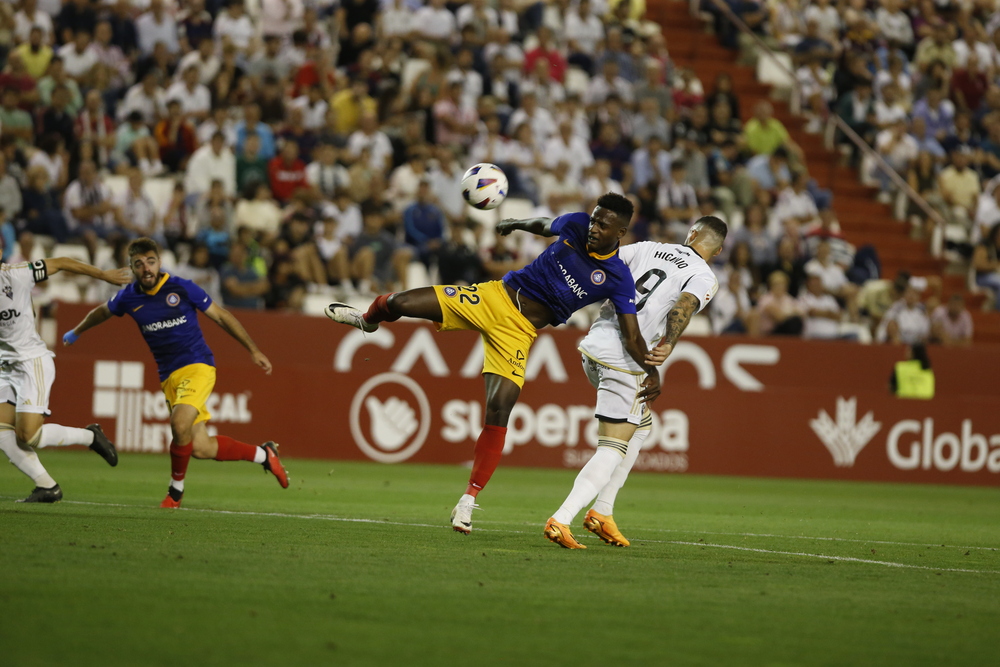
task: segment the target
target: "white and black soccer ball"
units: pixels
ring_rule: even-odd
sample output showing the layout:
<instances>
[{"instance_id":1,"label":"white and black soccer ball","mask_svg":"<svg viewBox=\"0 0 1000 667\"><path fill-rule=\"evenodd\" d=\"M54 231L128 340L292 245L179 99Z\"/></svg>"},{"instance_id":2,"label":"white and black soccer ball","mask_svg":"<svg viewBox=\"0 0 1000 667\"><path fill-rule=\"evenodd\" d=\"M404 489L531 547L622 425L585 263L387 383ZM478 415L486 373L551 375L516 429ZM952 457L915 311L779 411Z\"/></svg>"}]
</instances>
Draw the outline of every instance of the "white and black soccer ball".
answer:
<instances>
[{"instance_id":1,"label":"white and black soccer ball","mask_svg":"<svg viewBox=\"0 0 1000 667\"><path fill-rule=\"evenodd\" d=\"M478 209L489 210L496 208L505 198L509 190L509 183L506 175L500 168L493 164L487 163L481 163L473 166L467 170L463 176L461 185L463 197L468 204Z\"/></svg>"}]
</instances>

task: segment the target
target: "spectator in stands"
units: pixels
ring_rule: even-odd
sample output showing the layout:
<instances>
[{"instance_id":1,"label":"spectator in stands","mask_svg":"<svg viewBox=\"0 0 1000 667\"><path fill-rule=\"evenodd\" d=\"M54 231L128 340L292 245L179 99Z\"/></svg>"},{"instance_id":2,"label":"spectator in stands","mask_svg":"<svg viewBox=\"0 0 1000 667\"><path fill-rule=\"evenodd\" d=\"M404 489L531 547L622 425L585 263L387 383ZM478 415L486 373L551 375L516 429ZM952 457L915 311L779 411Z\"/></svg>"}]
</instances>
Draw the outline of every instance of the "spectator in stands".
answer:
<instances>
[{"instance_id":1,"label":"spectator in stands","mask_svg":"<svg viewBox=\"0 0 1000 667\"><path fill-rule=\"evenodd\" d=\"M721 286L712 302L709 312L713 333L717 335L747 333L753 307L747 290L742 283L741 277L738 272L731 272L726 283Z\"/></svg>"},{"instance_id":2,"label":"spectator in stands","mask_svg":"<svg viewBox=\"0 0 1000 667\"><path fill-rule=\"evenodd\" d=\"M781 335L798 336L802 334L803 328L803 311L799 302L788 293L788 280L783 272L775 272L770 275L768 279L769 290L760 298L750 319L748 330L753 335Z\"/></svg>"},{"instance_id":3,"label":"spectator in stands","mask_svg":"<svg viewBox=\"0 0 1000 667\"><path fill-rule=\"evenodd\" d=\"M125 190L113 198L115 206L121 211L120 226L127 237L149 237L157 241L162 247L167 243L163 233L160 217L152 200L144 189L144 174L139 168L132 168L127 173L128 184Z\"/></svg>"},{"instance_id":4,"label":"spectator in stands","mask_svg":"<svg viewBox=\"0 0 1000 667\"><path fill-rule=\"evenodd\" d=\"M294 194L302 188L308 187L305 162L299 158L299 148L295 141L288 140L283 145L279 155L271 160L268 165L269 183L274 196L281 204L287 204Z\"/></svg>"},{"instance_id":5,"label":"spectator in stands","mask_svg":"<svg viewBox=\"0 0 1000 667\"><path fill-rule=\"evenodd\" d=\"M51 236L61 243L68 241L69 232L66 220L60 208L59 199L49 187L49 175L44 166L36 166L28 169L26 186L22 193L22 221L18 228L19 234L26 231L31 233ZM6 167L6 158L2 158Z\"/></svg>"},{"instance_id":6,"label":"spectator in stands","mask_svg":"<svg viewBox=\"0 0 1000 667\"><path fill-rule=\"evenodd\" d=\"M34 153L28 163L28 168L35 166L43 166L48 173L50 187L58 193L62 193L68 182L69 176L69 166L70 156L66 149L59 134L51 133L38 138L38 149Z\"/></svg>"},{"instance_id":7,"label":"spectator in stands","mask_svg":"<svg viewBox=\"0 0 1000 667\"><path fill-rule=\"evenodd\" d=\"M237 308L260 309L264 307L263 297L270 291L270 284L268 280L259 276L255 270L251 267L246 246L240 243L233 243L229 252L229 261L219 270L222 289L223 304L229 308Z\"/></svg>"},{"instance_id":8,"label":"spectator in stands","mask_svg":"<svg viewBox=\"0 0 1000 667\"><path fill-rule=\"evenodd\" d=\"M975 273L976 285L989 289L993 292L993 304L995 308L1000 302L1000 225L995 225L982 242L975 247L972 260L972 268Z\"/></svg>"},{"instance_id":9,"label":"spectator in stands","mask_svg":"<svg viewBox=\"0 0 1000 667\"><path fill-rule=\"evenodd\" d=\"M306 168L306 179L309 185L313 187L324 200L333 200L339 190L348 188L350 184L348 170L337 162L337 150L332 144L324 143L319 145L313 154L314 159Z\"/></svg>"},{"instance_id":10,"label":"spectator in stands","mask_svg":"<svg viewBox=\"0 0 1000 667\"><path fill-rule=\"evenodd\" d=\"M51 61L46 75L39 80L37 85L38 101L47 106L52 104L52 93L57 86L61 86L69 90L70 98L67 109L76 114L83 102L78 83L66 73L62 57L56 56Z\"/></svg>"},{"instance_id":11,"label":"spectator in stands","mask_svg":"<svg viewBox=\"0 0 1000 667\"><path fill-rule=\"evenodd\" d=\"M973 339L973 323L971 315L965 307L965 302L962 294L953 294L946 304L939 305L933 312L931 318L931 342L947 346L965 347L971 344Z\"/></svg>"},{"instance_id":12,"label":"spectator in stands","mask_svg":"<svg viewBox=\"0 0 1000 667\"><path fill-rule=\"evenodd\" d=\"M242 152L236 159L236 189L244 197L249 193L256 193L256 185L268 183L268 161L260 153L260 138L255 131L251 131L246 134Z\"/></svg>"},{"instance_id":13,"label":"spectator in stands","mask_svg":"<svg viewBox=\"0 0 1000 667\"><path fill-rule=\"evenodd\" d=\"M955 108L953 103L945 97L945 92L937 88L932 88L926 92L926 96L918 100L913 107L913 117L922 119L925 123L928 133L934 136L939 142L943 142L954 129Z\"/></svg>"},{"instance_id":14,"label":"spectator in stands","mask_svg":"<svg viewBox=\"0 0 1000 667\"><path fill-rule=\"evenodd\" d=\"M582 181L584 171L594 165L594 157L586 141L581 137L573 133L573 126L570 120L565 118L559 122L559 132L544 145L543 153L546 167L551 169L560 162L565 162L569 167L569 177L575 180Z\"/></svg>"},{"instance_id":15,"label":"spectator in stands","mask_svg":"<svg viewBox=\"0 0 1000 667\"><path fill-rule=\"evenodd\" d=\"M236 193L236 160L232 153L226 145L225 138L222 132L216 131L212 137L210 143L202 146L195 151L188 163L185 175L185 190L190 195L196 195L205 192L210 184L217 180L221 182L226 196L233 197Z\"/></svg>"},{"instance_id":16,"label":"spectator in stands","mask_svg":"<svg viewBox=\"0 0 1000 667\"><path fill-rule=\"evenodd\" d=\"M84 84L89 83L91 71L98 61L96 52L90 48L91 32L85 28L78 28L75 32L73 41L65 44L57 52L63 63L66 73L72 78Z\"/></svg>"},{"instance_id":17,"label":"spectator in stands","mask_svg":"<svg viewBox=\"0 0 1000 667\"><path fill-rule=\"evenodd\" d=\"M234 217L237 227L245 227L252 231L257 241L266 246L277 237L280 227L281 211L274 199L266 182L260 182L255 186L253 199L242 199L237 203L234 213Z\"/></svg>"},{"instance_id":18,"label":"spectator in stands","mask_svg":"<svg viewBox=\"0 0 1000 667\"><path fill-rule=\"evenodd\" d=\"M26 73L35 79L40 79L46 72L53 58L54 53L46 39L46 34L42 27L36 25L31 28L29 38L14 49L12 53L22 63Z\"/></svg>"},{"instance_id":19,"label":"spectator in stands","mask_svg":"<svg viewBox=\"0 0 1000 667\"><path fill-rule=\"evenodd\" d=\"M783 234L787 234L795 238L800 238L806 228L819 221L820 214L813 197L808 190L810 175L804 170L799 170L793 175L791 184L780 191L771 217L773 222L769 226L769 230L772 236L779 237Z\"/></svg>"},{"instance_id":20,"label":"spectator in stands","mask_svg":"<svg viewBox=\"0 0 1000 667\"><path fill-rule=\"evenodd\" d=\"M720 283L728 283L729 277L732 273L737 273L743 286L754 298L757 294L761 281L760 269L752 264L750 249L746 243L735 243L722 273Z\"/></svg>"},{"instance_id":21,"label":"spectator in stands","mask_svg":"<svg viewBox=\"0 0 1000 667\"><path fill-rule=\"evenodd\" d=\"M753 265L760 268L774 264L777 258L775 240L766 228L766 210L761 204L753 204L746 209L744 225L732 234L732 243L739 244L745 244L749 247L751 256L750 260Z\"/></svg>"},{"instance_id":22,"label":"spectator in stands","mask_svg":"<svg viewBox=\"0 0 1000 667\"><path fill-rule=\"evenodd\" d=\"M773 153L780 147L789 148L793 143L785 127L780 121L773 117L773 107L769 102L761 101L754 107L754 116L744 126L743 130L745 145L752 155L769 154Z\"/></svg>"},{"instance_id":23,"label":"spectator in stands","mask_svg":"<svg viewBox=\"0 0 1000 667\"><path fill-rule=\"evenodd\" d=\"M165 115L166 109L166 101L165 92L160 86L161 73L154 69L150 69L145 72L140 82L134 85L129 89L117 110L119 120L127 119L132 112L139 112L142 121L148 125L152 125L158 122L161 116Z\"/></svg>"},{"instance_id":24,"label":"spectator in stands","mask_svg":"<svg viewBox=\"0 0 1000 667\"><path fill-rule=\"evenodd\" d=\"M837 301L824 287L822 276L818 272L807 273L805 289L799 294L798 301L804 316L802 336L807 339L835 339L840 337L841 310Z\"/></svg>"},{"instance_id":25,"label":"spectator in stands","mask_svg":"<svg viewBox=\"0 0 1000 667\"><path fill-rule=\"evenodd\" d=\"M15 178L8 173L6 157L0 152L0 224L10 224L20 217L23 205L21 190Z\"/></svg>"},{"instance_id":26,"label":"spectator in stands","mask_svg":"<svg viewBox=\"0 0 1000 667\"><path fill-rule=\"evenodd\" d=\"M919 150L916 140L907 133L907 124L905 118L899 118L892 123L890 127L881 131L876 138L875 147L879 154L892 169L901 175L908 174L911 163L917 158ZM889 203L897 187L886 172L877 163L874 167L874 175L879 182L881 191L878 199L883 203Z\"/></svg>"},{"instance_id":27,"label":"spectator in stands","mask_svg":"<svg viewBox=\"0 0 1000 667\"><path fill-rule=\"evenodd\" d=\"M874 142L877 126L871 84L867 82L858 82L852 90L840 98L836 106L836 113L864 142L870 145ZM859 156L857 150L846 136L842 136L839 142L852 145L852 153L856 160Z\"/></svg>"},{"instance_id":28,"label":"spectator in stands","mask_svg":"<svg viewBox=\"0 0 1000 667\"><path fill-rule=\"evenodd\" d=\"M135 28L137 35L139 48L142 54L150 55L157 44L163 44L171 55L177 55L180 51L177 27L174 18L166 12L163 0L149 0L149 11L140 15L135 22Z\"/></svg>"},{"instance_id":29,"label":"spectator in stands","mask_svg":"<svg viewBox=\"0 0 1000 667\"><path fill-rule=\"evenodd\" d=\"M391 164L393 151L391 143L387 135L379 129L377 116L373 113L365 113L361 117L359 129L352 133L348 139L347 148L348 153L356 159L360 158L362 150L367 150L368 156L368 163L371 168L381 173L388 169Z\"/></svg>"},{"instance_id":30,"label":"spectator in stands","mask_svg":"<svg viewBox=\"0 0 1000 667\"><path fill-rule=\"evenodd\" d=\"M37 0L23 0L20 9L13 15L14 23L14 37L17 41L26 42L30 40L30 33L36 29L39 31L41 40L46 44L52 43L54 36L54 28L51 16L38 7Z\"/></svg>"},{"instance_id":31,"label":"spectator in stands","mask_svg":"<svg viewBox=\"0 0 1000 667\"><path fill-rule=\"evenodd\" d=\"M929 153L934 159L939 160L946 157L946 152L937 138L927 132L927 126L925 118L921 117L913 117L911 125L911 135L915 139L919 151Z\"/></svg>"},{"instance_id":32,"label":"spectator in stands","mask_svg":"<svg viewBox=\"0 0 1000 667\"><path fill-rule=\"evenodd\" d=\"M790 235L785 235L778 241L776 253L777 258L774 264L762 268L761 273L768 276L777 271L784 273L788 279L788 290L791 295L799 295L802 287L806 281L806 275L804 267L805 263L799 252L797 245L796 238Z\"/></svg>"},{"instance_id":33,"label":"spectator in stands","mask_svg":"<svg viewBox=\"0 0 1000 667\"><path fill-rule=\"evenodd\" d=\"M174 172L183 171L196 148L196 140L194 127L185 119L180 101L175 98L167 102L167 116L158 122L154 131L154 135L159 149L160 159L168 170Z\"/></svg>"},{"instance_id":34,"label":"spectator in stands","mask_svg":"<svg viewBox=\"0 0 1000 667\"><path fill-rule=\"evenodd\" d=\"M920 300L920 292L908 283L903 293L903 297L899 300L887 311L882 319L876 332L876 340L881 343L888 342L897 344L901 343L909 345L923 344L927 342L930 335L930 322L923 304Z\"/></svg>"},{"instance_id":35,"label":"spectator in stands","mask_svg":"<svg viewBox=\"0 0 1000 667\"><path fill-rule=\"evenodd\" d=\"M354 276L358 283L358 291L363 294L370 294L373 288L383 291L396 283L402 283L405 289L407 267L412 257L412 251L395 240L393 234L385 229L385 221L381 211L375 206L369 203L362 208L363 216L363 230L354 238L352 251Z\"/></svg>"},{"instance_id":36,"label":"spectator in stands","mask_svg":"<svg viewBox=\"0 0 1000 667\"><path fill-rule=\"evenodd\" d=\"M938 176L938 189L945 205L949 224L958 234L967 239L974 219L978 197L981 190L979 175L969 166L972 150L963 146L951 153L951 164L943 169Z\"/></svg>"},{"instance_id":37,"label":"spectator in stands","mask_svg":"<svg viewBox=\"0 0 1000 667\"><path fill-rule=\"evenodd\" d=\"M420 179L416 194L416 200L403 211L403 220L406 243L414 247L416 252L416 258L428 268L436 264L444 242L445 222L443 213L433 201L430 178L426 176Z\"/></svg>"},{"instance_id":38,"label":"spectator in stands","mask_svg":"<svg viewBox=\"0 0 1000 667\"><path fill-rule=\"evenodd\" d=\"M99 238L104 239L112 238L119 233L117 225L122 221L122 210L114 204L110 189L101 181L97 173L96 166L92 161L82 161L79 167L78 179L72 182L66 189L63 202L64 214L71 235L82 240L87 247L92 261L95 256Z\"/></svg>"},{"instance_id":39,"label":"spectator in stands","mask_svg":"<svg viewBox=\"0 0 1000 667\"><path fill-rule=\"evenodd\" d=\"M5 137L9 136L15 138L21 146L33 143L34 136L33 123L29 114L20 107L20 92L15 88L4 88L0 96L0 136Z\"/></svg>"},{"instance_id":40,"label":"spectator in stands","mask_svg":"<svg viewBox=\"0 0 1000 667\"><path fill-rule=\"evenodd\" d=\"M788 166L788 153L782 146L770 154L762 153L751 158L746 165L746 169L740 172L733 180L733 187L737 203L741 206L746 206L758 199L758 192L763 191L775 193L785 188L792 180L791 173Z\"/></svg>"},{"instance_id":41,"label":"spectator in stands","mask_svg":"<svg viewBox=\"0 0 1000 667\"><path fill-rule=\"evenodd\" d=\"M682 243L688 228L698 214L698 202L697 195L693 187L685 181L686 177L686 164L682 161L678 160L671 163L669 179L661 181L657 194L657 207L664 224L666 237L675 243Z\"/></svg>"},{"instance_id":42,"label":"spectator in stands","mask_svg":"<svg viewBox=\"0 0 1000 667\"><path fill-rule=\"evenodd\" d=\"M954 67L956 58L955 51L950 36L949 26L938 18L932 25L931 33L918 43L914 57L914 63L922 71L926 72L932 63L939 61L950 69Z\"/></svg>"},{"instance_id":43,"label":"spectator in stands","mask_svg":"<svg viewBox=\"0 0 1000 667\"><path fill-rule=\"evenodd\" d=\"M209 248L201 243L194 243L187 261L177 266L173 272L176 276L192 281L208 293L215 302L223 303L220 275L216 267L211 264Z\"/></svg>"},{"instance_id":44,"label":"spectator in stands","mask_svg":"<svg viewBox=\"0 0 1000 667\"><path fill-rule=\"evenodd\" d=\"M271 160L276 154L276 148L274 134L272 128L261 121L260 107L254 103L249 103L244 106L244 120L236 126L236 152L242 153L243 146L249 133L254 132L257 136L259 143L258 153L263 160Z\"/></svg>"}]
</instances>

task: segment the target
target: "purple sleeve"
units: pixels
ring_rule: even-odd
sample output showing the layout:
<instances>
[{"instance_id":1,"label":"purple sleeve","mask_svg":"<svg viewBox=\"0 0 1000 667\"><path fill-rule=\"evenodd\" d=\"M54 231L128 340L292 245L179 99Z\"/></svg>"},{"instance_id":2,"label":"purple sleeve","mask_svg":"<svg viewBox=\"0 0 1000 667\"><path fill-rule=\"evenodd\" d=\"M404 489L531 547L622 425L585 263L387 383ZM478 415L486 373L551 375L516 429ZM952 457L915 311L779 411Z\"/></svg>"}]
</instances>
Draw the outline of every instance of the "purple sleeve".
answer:
<instances>
[{"instance_id":1,"label":"purple sleeve","mask_svg":"<svg viewBox=\"0 0 1000 667\"><path fill-rule=\"evenodd\" d=\"M207 310L213 303L211 298L204 289L192 281L186 281L186 286L188 297L194 306L203 312Z\"/></svg>"},{"instance_id":2,"label":"purple sleeve","mask_svg":"<svg viewBox=\"0 0 1000 667\"><path fill-rule=\"evenodd\" d=\"M636 314L635 297L635 284L632 280L632 274L626 269L623 273L623 279L619 281L618 288L610 298L615 308L617 314Z\"/></svg>"},{"instance_id":3,"label":"purple sleeve","mask_svg":"<svg viewBox=\"0 0 1000 667\"><path fill-rule=\"evenodd\" d=\"M122 316L127 312L127 308L125 304L125 293L131 286L127 286L119 291L107 302L107 307L112 314L118 317Z\"/></svg>"},{"instance_id":4,"label":"purple sleeve","mask_svg":"<svg viewBox=\"0 0 1000 667\"><path fill-rule=\"evenodd\" d=\"M572 213L557 217L550 225L550 231L561 237L564 237L572 241L583 241L585 245L587 233L591 219L587 213Z\"/></svg>"}]
</instances>

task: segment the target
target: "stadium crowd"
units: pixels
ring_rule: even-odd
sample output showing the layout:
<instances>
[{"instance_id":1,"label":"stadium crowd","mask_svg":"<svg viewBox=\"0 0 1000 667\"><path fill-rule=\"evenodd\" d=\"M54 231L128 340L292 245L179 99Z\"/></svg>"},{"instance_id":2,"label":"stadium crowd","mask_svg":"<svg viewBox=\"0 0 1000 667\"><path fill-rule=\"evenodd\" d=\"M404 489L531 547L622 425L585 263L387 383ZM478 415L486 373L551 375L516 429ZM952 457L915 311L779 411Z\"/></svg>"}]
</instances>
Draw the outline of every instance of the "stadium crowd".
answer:
<instances>
[{"instance_id":1,"label":"stadium crowd","mask_svg":"<svg viewBox=\"0 0 1000 667\"><path fill-rule=\"evenodd\" d=\"M832 208L832 195L810 180L801 151L764 101L744 125L738 99L726 74L706 86L688 69L674 66L659 27L645 19L645 0L467 0L304 0L23 0L0 3L0 149L0 233L6 263L41 252L36 236L80 245L97 265L122 264L125 242L139 235L151 236L172 252L175 273L193 279L228 307L301 309L311 293L349 298L432 279L451 284L494 278L533 259L546 240L500 237L462 201L459 182L467 165L492 161L505 170L524 217L587 209L607 190L627 194L637 206L630 240L682 241L691 222L701 214L719 215L733 230L717 266L721 287L710 310L712 331L813 337L966 343L972 338L971 319L960 299L926 308L917 279L880 280L876 250L846 243ZM739 1L729 5L774 46L793 52L812 115L837 112L947 217L949 246L971 256L978 284L1000 292L1000 87L999 17L990 1L943 6L942 2ZM723 40L737 39L720 24Z\"/></svg>"}]
</instances>

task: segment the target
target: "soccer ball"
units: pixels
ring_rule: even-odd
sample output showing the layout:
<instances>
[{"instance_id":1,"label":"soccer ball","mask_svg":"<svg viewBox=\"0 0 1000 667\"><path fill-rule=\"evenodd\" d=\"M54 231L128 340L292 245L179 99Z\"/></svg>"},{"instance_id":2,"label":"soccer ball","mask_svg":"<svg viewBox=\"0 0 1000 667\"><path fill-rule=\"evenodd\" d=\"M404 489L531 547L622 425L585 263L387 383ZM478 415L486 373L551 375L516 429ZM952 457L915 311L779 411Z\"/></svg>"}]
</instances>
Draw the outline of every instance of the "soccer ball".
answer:
<instances>
[{"instance_id":1,"label":"soccer ball","mask_svg":"<svg viewBox=\"0 0 1000 667\"><path fill-rule=\"evenodd\" d=\"M463 198L473 207L483 210L491 210L497 207L506 197L509 187L508 179L502 170L494 164L482 163L473 166L467 170L463 176L461 185Z\"/></svg>"}]
</instances>

